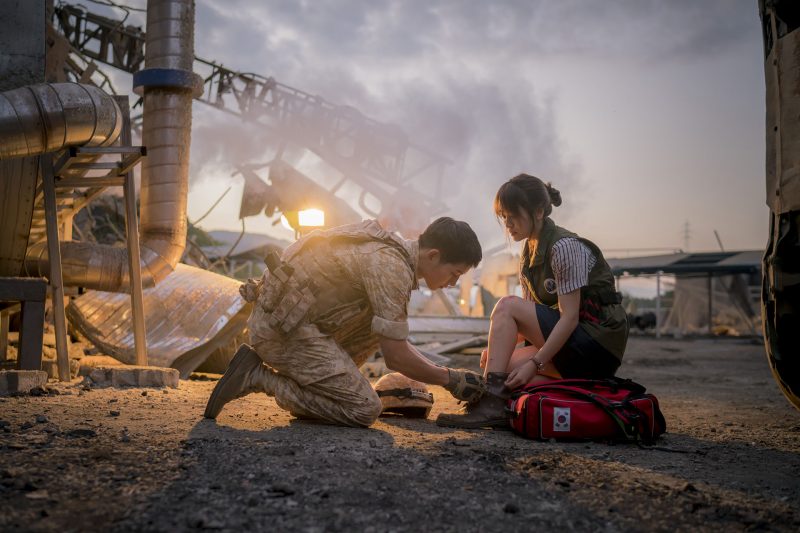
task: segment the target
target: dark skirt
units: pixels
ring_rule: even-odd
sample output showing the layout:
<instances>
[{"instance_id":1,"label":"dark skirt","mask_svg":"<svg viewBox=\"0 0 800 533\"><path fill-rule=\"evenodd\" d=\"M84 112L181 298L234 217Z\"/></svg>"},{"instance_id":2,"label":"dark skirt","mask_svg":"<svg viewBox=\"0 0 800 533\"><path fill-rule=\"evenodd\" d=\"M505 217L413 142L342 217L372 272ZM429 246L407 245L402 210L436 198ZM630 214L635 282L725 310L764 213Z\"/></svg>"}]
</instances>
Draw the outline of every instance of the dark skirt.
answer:
<instances>
[{"instance_id":1,"label":"dark skirt","mask_svg":"<svg viewBox=\"0 0 800 533\"><path fill-rule=\"evenodd\" d=\"M620 361L593 338L579 323L575 330L570 336L565 344L552 360L553 363L563 378L601 379L613 376L620 365ZM537 318L545 340L549 337L560 317L560 311L537 303L536 308Z\"/></svg>"}]
</instances>

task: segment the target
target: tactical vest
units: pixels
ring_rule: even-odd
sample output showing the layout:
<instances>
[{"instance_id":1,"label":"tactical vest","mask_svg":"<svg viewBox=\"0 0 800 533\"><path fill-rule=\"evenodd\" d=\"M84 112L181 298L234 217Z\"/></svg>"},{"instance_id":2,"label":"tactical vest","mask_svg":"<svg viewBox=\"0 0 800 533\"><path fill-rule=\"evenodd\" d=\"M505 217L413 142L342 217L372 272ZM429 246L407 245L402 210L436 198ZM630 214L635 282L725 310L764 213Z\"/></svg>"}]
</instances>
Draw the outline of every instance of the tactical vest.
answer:
<instances>
[{"instance_id":1,"label":"tactical vest","mask_svg":"<svg viewBox=\"0 0 800 533\"><path fill-rule=\"evenodd\" d=\"M269 327L286 336L304 322L318 323L324 315L324 323L317 324L323 332L346 327L348 321L367 312L368 301L360 283L348 275L333 249L336 244L345 242L353 244L378 241L398 251L413 272L415 263L400 238L382 228L377 221L370 220L325 230L316 230L286 248L280 258L267 257L268 267L260 281L249 280L239 291L246 300L257 302L269 316Z\"/></svg>"},{"instance_id":2,"label":"tactical vest","mask_svg":"<svg viewBox=\"0 0 800 533\"><path fill-rule=\"evenodd\" d=\"M581 301L579 315L579 327L583 327L590 335L612 354L621 361L627 340L628 326L626 314L621 304L621 295L616 291L614 277L600 250L594 243L558 226L549 217L544 219L544 224L537 241L535 252L532 258L527 241L524 242L520 261L520 281L535 302L557 309L558 298L554 273L552 269L552 250L554 242L567 237L575 238L588 247L597 260L594 266L589 273L587 285L581 288Z\"/></svg>"}]
</instances>

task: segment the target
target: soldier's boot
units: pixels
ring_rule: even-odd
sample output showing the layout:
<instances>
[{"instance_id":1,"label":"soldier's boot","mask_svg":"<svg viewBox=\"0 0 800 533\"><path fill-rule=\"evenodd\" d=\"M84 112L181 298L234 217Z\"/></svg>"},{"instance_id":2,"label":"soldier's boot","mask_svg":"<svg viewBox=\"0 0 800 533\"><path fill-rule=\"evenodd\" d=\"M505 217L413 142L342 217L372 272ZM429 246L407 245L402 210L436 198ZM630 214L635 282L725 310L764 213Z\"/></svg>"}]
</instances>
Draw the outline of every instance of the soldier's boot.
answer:
<instances>
[{"instance_id":1,"label":"soldier's boot","mask_svg":"<svg viewBox=\"0 0 800 533\"><path fill-rule=\"evenodd\" d=\"M264 363L256 352L248 344L242 344L237 351L230 363L225 373L216 385L208 401L204 414L206 418L215 418L228 402L254 392L264 392L268 394L273 394L272 380L274 379L272 370Z\"/></svg>"},{"instance_id":2,"label":"soldier's boot","mask_svg":"<svg viewBox=\"0 0 800 533\"><path fill-rule=\"evenodd\" d=\"M471 429L482 428L510 428L508 418L505 410L510 393L505 387L504 383L509 374L505 373L493 372L486 375L487 392L477 401L466 405L457 413L442 413L437 417L436 424L440 426Z\"/></svg>"}]
</instances>

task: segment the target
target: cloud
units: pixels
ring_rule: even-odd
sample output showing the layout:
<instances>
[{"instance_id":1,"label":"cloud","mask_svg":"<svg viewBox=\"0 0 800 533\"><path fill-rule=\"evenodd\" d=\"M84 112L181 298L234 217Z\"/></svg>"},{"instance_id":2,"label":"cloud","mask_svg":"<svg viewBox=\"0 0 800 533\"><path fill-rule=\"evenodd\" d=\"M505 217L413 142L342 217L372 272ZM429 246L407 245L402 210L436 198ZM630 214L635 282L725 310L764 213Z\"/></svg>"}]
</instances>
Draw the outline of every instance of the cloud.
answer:
<instances>
[{"instance_id":1,"label":"cloud","mask_svg":"<svg viewBox=\"0 0 800 533\"><path fill-rule=\"evenodd\" d=\"M436 2L348 0L280 1L231 0L223 3L206 0L197 5L196 50L199 56L224 63L228 68L265 75L334 103L352 106L373 119L401 126L413 143L449 158L443 190L454 215L473 221L482 240L490 243L501 238L491 212L491 200L499 184L519 172L529 172L553 181L564 193L566 209L574 208L582 183L581 164L558 133L557 97L538 76L537 62L613 60L642 62L687 61L728 52L741 41L741 29L751 23L745 10L730 10L730 2L667 2L631 0L589 3L575 0L555 2L469 2L446 0ZM273 140L264 130L216 116L217 111L196 107L192 154L193 177L202 181L219 175L226 166L264 159ZM431 183L414 186L433 190Z\"/></svg>"}]
</instances>

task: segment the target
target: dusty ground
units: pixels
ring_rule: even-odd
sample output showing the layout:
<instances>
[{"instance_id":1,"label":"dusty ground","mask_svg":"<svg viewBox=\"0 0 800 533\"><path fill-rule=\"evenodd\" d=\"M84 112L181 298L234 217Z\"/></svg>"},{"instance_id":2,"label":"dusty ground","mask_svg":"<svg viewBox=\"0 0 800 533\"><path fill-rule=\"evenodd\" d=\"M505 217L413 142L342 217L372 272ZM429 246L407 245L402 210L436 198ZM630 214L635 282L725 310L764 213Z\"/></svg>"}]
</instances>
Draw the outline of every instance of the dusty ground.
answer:
<instances>
[{"instance_id":1,"label":"dusty ground","mask_svg":"<svg viewBox=\"0 0 800 533\"><path fill-rule=\"evenodd\" d=\"M369 430L347 429L290 419L266 396L251 396L228 405L216 423L200 418L214 381L184 381L177 390L86 390L78 383L52 386L60 394L0 399L0 531L176 531L196 529L290 531L523 531L538 530L621 531L800 530L800 414L780 395L771 378L761 346L748 341L703 339L678 341L633 338L620 375L637 379L660 398L669 430L656 449L641 449L636 446L528 441L504 431L459 431L439 428L430 420L383 419ZM457 408L445 391L435 388L437 402L432 415Z\"/></svg>"}]
</instances>

